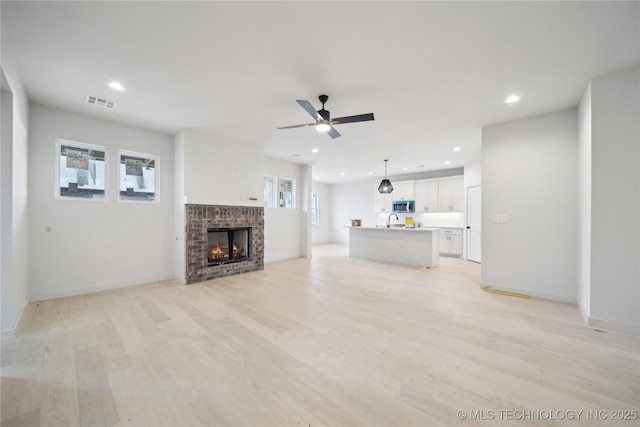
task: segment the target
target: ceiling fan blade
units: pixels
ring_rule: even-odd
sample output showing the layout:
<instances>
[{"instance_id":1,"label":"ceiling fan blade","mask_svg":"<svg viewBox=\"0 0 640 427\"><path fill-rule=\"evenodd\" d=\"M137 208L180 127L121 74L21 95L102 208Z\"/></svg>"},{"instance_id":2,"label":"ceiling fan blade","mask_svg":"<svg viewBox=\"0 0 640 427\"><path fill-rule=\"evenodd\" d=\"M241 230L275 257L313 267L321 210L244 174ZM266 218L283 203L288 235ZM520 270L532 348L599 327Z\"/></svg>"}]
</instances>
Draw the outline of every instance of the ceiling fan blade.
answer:
<instances>
[{"instance_id":1,"label":"ceiling fan blade","mask_svg":"<svg viewBox=\"0 0 640 427\"><path fill-rule=\"evenodd\" d=\"M314 126L317 124L315 123L310 123L308 124L293 125L291 126L279 127L276 129L286 129L304 127L310 126Z\"/></svg>"},{"instance_id":2,"label":"ceiling fan blade","mask_svg":"<svg viewBox=\"0 0 640 427\"><path fill-rule=\"evenodd\" d=\"M336 129L331 126L329 131L326 133L333 139L340 137L341 135Z\"/></svg>"},{"instance_id":3,"label":"ceiling fan blade","mask_svg":"<svg viewBox=\"0 0 640 427\"><path fill-rule=\"evenodd\" d=\"M374 120L374 113L369 113L367 114L355 115L336 118L332 119L331 122L332 125L340 124L349 123L355 122L370 121Z\"/></svg>"},{"instance_id":4,"label":"ceiling fan blade","mask_svg":"<svg viewBox=\"0 0 640 427\"><path fill-rule=\"evenodd\" d=\"M318 119L320 117L315 109L308 101L304 100L296 100L297 103L311 115L314 119Z\"/></svg>"}]
</instances>

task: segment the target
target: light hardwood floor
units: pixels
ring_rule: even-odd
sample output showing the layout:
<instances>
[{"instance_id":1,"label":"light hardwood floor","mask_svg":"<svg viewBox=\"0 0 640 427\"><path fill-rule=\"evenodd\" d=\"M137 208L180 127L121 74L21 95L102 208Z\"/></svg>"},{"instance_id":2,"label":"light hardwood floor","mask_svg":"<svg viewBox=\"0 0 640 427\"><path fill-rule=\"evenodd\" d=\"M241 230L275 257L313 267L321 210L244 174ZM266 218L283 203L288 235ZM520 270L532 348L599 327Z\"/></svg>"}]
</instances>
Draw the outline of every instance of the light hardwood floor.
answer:
<instances>
[{"instance_id":1,"label":"light hardwood floor","mask_svg":"<svg viewBox=\"0 0 640 427\"><path fill-rule=\"evenodd\" d=\"M401 266L349 258L343 245L314 246L314 259L296 259L267 264L264 271L187 286L163 282L30 304L17 338L1 342L1 426L29 425L88 426L313 426L562 425L561 420L521 420L527 417L563 416L561 411L605 410L611 423L611 410L638 410L640 405L640 338L587 328L575 305L533 299L527 300L484 292L479 288L480 265L443 257L441 266L431 269ZM567 425L603 425L603 421L589 420L585 411L579 420L563 421ZM460 409L471 418L495 418L486 420L459 419ZM631 420L621 425L639 425Z\"/></svg>"}]
</instances>

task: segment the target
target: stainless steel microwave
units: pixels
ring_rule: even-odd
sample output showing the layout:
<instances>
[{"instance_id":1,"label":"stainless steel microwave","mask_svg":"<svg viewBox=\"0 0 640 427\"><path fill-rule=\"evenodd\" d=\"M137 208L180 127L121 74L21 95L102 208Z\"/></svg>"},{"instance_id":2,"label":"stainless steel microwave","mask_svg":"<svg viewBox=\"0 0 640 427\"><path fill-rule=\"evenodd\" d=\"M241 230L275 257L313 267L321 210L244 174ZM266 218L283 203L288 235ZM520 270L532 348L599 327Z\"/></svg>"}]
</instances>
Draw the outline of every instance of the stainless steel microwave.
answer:
<instances>
[{"instance_id":1,"label":"stainless steel microwave","mask_svg":"<svg viewBox=\"0 0 640 427\"><path fill-rule=\"evenodd\" d=\"M400 213L411 213L415 212L415 202L412 200L401 200L397 201L393 201L393 212Z\"/></svg>"}]
</instances>

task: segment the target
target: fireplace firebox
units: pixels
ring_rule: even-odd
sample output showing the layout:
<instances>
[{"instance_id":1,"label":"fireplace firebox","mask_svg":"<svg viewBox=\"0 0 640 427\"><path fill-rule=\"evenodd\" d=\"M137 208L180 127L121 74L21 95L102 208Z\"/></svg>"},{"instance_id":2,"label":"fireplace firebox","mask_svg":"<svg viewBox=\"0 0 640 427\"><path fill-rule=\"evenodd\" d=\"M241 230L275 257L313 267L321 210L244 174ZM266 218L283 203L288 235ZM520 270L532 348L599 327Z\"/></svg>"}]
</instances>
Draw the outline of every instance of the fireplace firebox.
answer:
<instances>
[{"instance_id":1,"label":"fireplace firebox","mask_svg":"<svg viewBox=\"0 0 640 427\"><path fill-rule=\"evenodd\" d=\"M207 229L208 235L208 252L207 259L208 265L215 265L233 263L245 261L250 259L251 231L251 227L244 227L242 228L213 228Z\"/></svg>"}]
</instances>

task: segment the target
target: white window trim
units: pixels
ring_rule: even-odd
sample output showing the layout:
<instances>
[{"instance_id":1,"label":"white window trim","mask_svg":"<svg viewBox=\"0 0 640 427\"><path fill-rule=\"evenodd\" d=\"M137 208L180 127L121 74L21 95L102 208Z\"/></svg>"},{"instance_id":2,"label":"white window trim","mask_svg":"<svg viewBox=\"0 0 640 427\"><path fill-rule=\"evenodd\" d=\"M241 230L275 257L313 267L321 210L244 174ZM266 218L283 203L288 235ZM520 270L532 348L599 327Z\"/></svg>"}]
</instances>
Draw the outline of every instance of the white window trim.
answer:
<instances>
[{"instance_id":1,"label":"white window trim","mask_svg":"<svg viewBox=\"0 0 640 427\"><path fill-rule=\"evenodd\" d=\"M269 208L272 209L277 208L279 207L278 198L278 189L279 191L278 182L278 178L276 175L268 174L263 174L263 194L264 192L264 177L268 177L272 178L273 182L272 200L271 201L272 206L266 206L265 204L265 208ZM263 199L263 203L265 202Z\"/></svg>"},{"instance_id":2,"label":"white window trim","mask_svg":"<svg viewBox=\"0 0 640 427\"><path fill-rule=\"evenodd\" d=\"M319 199L320 193L318 192L312 192L310 212L312 212L315 210L317 221L317 223L313 223L313 215L311 224L313 228L320 228L319 204ZM315 198L317 203L315 207L313 202L314 198L313 195L315 194L316 196Z\"/></svg>"},{"instance_id":3,"label":"white window trim","mask_svg":"<svg viewBox=\"0 0 640 427\"><path fill-rule=\"evenodd\" d=\"M117 197L118 201L123 203L144 204L160 204L160 157L156 155L125 150L119 149L118 151L117 166L118 172L117 183ZM155 163L155 169L154 176L155 174L154 193L154 200L122 200L120 197L120 165L121 155L127 155L144 158L153 159Z\"/></svg>"},{"instance_id":4,"label":"white window trim","mask_svg":"<svg viewBox=\"0 0 640 427\"><path fill-rule=\"evenodd\" d=\"M297 183L295 178L279 177L276 195L276 207L283 209L296 209L297 201L297 196L296 191ZM280 207L279 201L279 197L280 186L279 186L282 181L290 181L292 184L292 207L286 207L284 206Z\"/></svg>"},{"instance_id":5,"label":"white window trim","mask_svg":"<svg viewBox=\"0 0 640 427\"><path fill-rule=\"evenodd\" d=\"M100 203L108 201L109 186L108 179L109 175L108 171L109 165L109 149L106 147L92 144L84 143L57 138L55 142L55 149L54 156L55 168L54 191L54 197L56 200L88 202L96 202ZM104 191L104 197L99 199L78 197L63 196L60 192L60 160L61 148L63 145L68 146L73 146L84 149L91 149L104 152L105 156L104 161L105 164L104 179L105 186Z\"/></svg>"}]
</instances>

